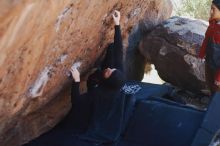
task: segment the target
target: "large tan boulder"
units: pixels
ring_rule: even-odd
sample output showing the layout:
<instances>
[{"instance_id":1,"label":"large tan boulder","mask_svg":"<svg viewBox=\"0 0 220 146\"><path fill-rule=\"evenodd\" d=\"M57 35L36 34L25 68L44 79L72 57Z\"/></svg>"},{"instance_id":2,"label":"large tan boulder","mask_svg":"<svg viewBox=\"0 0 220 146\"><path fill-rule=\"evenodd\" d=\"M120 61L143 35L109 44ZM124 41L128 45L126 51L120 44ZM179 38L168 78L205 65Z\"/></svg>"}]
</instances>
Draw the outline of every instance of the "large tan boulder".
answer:
<instances>
[{"instance_id":1,"label":"large tan boulder","mask_svg":"<svg viewBox=\"0 0 220 146\"><path fill-rule=\"evenodd\" d=\"M70 84L70 80L67 76L68 69L76 62L80 61L82 64L80 70L84 75L91 69L103 53L108 43L112 42L114 33L111 15L114 9L120 10L122 15L121 23L125 48L129 44L127 40L134 25L139 23L139 20L157 20L166 10L160 10L168 8L170 12L171 4L169 0L113 0L109 1L95 0L90 1L80 0L1 0L0 3L0 146L17 146L29 141L52 128L64 117L71 107L69 88Z\"/></svg>"}]
</instances>

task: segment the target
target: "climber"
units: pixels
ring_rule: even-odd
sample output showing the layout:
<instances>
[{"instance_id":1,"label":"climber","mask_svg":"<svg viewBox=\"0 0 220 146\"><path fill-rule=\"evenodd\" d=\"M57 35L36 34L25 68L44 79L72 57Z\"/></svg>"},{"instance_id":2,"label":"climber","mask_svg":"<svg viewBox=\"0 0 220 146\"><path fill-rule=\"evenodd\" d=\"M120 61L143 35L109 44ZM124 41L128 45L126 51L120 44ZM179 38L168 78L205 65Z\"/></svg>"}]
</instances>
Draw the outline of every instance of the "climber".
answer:
<instances>
[{"instance_id":1,"label":"climber","mask_svg":"<svg viewBox=\"0 0 220 146\"><path fill-rule=\"evenodd\" d=\"M125 128L126 123L132 110L134 103L135 102L121 91L121 87L124 85L125 81L123 73L123 62L122 64L123 57L122 48L123 50L122 41L120 26L120 11L115 11L113 15L113 19L115 24L115 31L114 42L108 46L106 55L104 60L99 69L88 78L87 82L88 92L81 95L79 94L80 74L78 70L74 68L71 68L71 71L74 82L73 81L71 92L73 108L83 114L85 120L80 120L84 122L87 128L86 132L80 135L78 139L100 144L105 143L113 143L117 142L121 134ZM86 102L86 104L82 104Z\"/></svg>"},{"instance_id":2,"label":"climber","mask_svg":"<svg viewBox=\"0 0 220 146\"><path fill-rule=\"evenodd\" d=\"M213 0L212 3L210 13L209 26L206 32L204 41L203 42L202 46L199 53L199 58L205 58L205 71L206 81L211 93L212 96L216 91L220 91L220 0Z\"/></svg>"}]
</instances>

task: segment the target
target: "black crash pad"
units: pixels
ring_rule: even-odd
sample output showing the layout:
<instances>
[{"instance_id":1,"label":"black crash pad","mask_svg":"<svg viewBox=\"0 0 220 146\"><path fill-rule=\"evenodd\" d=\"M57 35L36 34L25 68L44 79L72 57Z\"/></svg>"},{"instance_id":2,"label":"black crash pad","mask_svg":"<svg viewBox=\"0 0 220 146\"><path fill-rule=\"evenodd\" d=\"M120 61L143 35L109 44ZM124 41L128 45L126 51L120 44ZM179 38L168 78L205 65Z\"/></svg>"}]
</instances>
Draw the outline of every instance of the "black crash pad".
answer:
<instances>
[{"instance_id":1,"label":"black crash pad","mask_svg":"<svg viewBox=\"0 0 220 146\"><path fill-rule=\"evenodd\" d=\"M117 144L117 146L181 146L185 146L189 144L192 140L194 136L196 131L200 125L203 118L204 112L167 100L160 98L165 95L170 93L172 91L172 87L165 85L158 85L145 83L135 82L128 82L127 85L138 85L142 88L137 93L133 94L137 101L134 110L127 127L121 138ZM86 129L88 122L88 114L84 111L75 111L71 110L64 120L58 124L55 128L29 143L23 146L92 146L97 144L79 140L77 137L77 134L84 133ZM104 146L115 146L112 144L105 144ZM87 104L85 100L85 107Z\"/></svg>"},{"instance_id":2,"label":"black crash pad","mask_svg":"<svg viewBox=\"0 0 220 146\"><path fill-rule=\"evenodd\" d=\"M125 136L126 140L132 143L142 144L148 146L190 146L195 135L202 121L204 116L204 112L170 101L164 99L158 98L150 98L147 100L138 102L137 108L128 126Z\"/></svg>"}]
</instances>

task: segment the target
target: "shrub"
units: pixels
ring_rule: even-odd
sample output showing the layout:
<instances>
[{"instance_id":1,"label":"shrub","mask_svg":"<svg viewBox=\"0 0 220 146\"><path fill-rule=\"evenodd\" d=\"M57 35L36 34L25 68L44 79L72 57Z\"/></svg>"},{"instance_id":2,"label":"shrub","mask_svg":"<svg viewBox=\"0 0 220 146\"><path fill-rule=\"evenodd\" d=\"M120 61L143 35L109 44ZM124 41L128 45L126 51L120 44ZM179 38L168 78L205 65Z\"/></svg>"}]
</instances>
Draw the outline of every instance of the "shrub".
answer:
<instances>
[{"instance_id":1,"label":"shrub","mask_svg":"<svg viewBox=\"0 0 220 146\"><path fill-rule=\"evenodd\" d=\"M174 7L175 15L182 16L192 17L193 18L207 20L209 19L210 8L212 0L185 0L177 1L179 0L174 0Z\"/></svg>"}]
</instances>

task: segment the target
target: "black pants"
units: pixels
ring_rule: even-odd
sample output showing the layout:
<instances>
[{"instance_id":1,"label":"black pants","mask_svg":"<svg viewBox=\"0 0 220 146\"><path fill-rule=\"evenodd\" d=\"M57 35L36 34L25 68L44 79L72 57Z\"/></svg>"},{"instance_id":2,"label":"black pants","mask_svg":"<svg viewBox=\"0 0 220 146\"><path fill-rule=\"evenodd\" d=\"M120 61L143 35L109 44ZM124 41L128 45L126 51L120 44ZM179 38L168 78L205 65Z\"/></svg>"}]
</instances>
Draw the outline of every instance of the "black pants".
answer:
<instances>
[{"instance_id":1,"label":"black pants","mask_svg":"<svg viewBox=\"0 0 220 146\"><path fill-rule=\"evenodd\" d=\"M216 71L210 67L211 66L206 63L205 66L205 72L206 82L208 86L209 90L210 88L211 94L212 96L217 90L219 93L220 89L220 86L217 86L215 83L215 77Z\"/></svg>"}]
</instances>

